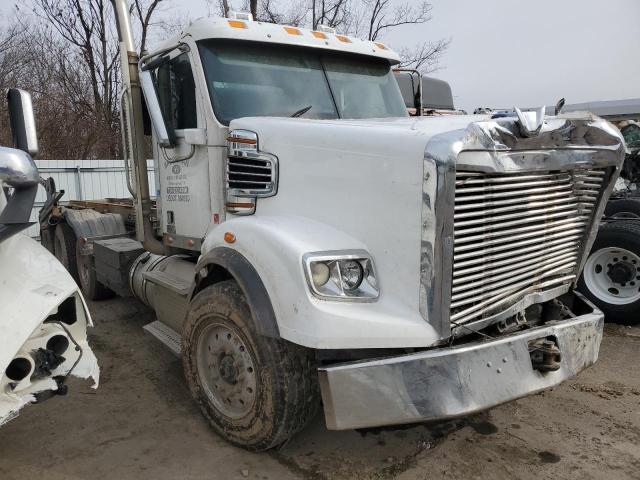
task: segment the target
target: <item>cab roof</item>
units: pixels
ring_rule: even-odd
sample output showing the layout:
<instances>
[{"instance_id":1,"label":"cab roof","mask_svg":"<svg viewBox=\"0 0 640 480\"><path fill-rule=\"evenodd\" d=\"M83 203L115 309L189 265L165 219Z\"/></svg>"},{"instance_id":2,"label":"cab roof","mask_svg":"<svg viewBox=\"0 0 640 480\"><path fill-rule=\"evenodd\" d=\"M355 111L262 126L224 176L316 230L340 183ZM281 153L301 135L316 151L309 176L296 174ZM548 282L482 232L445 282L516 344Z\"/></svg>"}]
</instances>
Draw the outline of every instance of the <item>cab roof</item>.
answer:
<instances>
[{"instance_id":1,"label":"cab roof","mask_svg":"<svg viewBox=\"0 0 640 480\"><path fill-rule=\"evenodd\" d=\"M255 21L216 17L207 17L195 20L188 27L184 28L179 37L167 42L163 42L161 48L174 44L185 37L189 36L196 41L207 39L225 39L242 40L275 44L300 46L332 51L354 53L387 60L391 66L401 62L398 54L382 43L365 40L335 33L329 29L313 30L297 27Z\"/></svg>"}]
</instances>

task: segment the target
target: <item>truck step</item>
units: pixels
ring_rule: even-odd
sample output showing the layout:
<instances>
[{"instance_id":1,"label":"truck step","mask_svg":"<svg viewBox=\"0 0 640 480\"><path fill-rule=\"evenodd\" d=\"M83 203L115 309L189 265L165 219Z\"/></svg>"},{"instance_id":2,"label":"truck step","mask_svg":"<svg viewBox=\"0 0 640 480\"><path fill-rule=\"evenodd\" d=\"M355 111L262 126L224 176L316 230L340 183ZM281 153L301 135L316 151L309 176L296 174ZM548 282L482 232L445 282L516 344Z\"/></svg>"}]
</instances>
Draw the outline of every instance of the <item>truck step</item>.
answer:
<instances>
[{"instance_id":1,"label":"truck step","mask_svg":"<svg viewBox=\"0 0 640 480\"><path fill-rule=\"evenodd\" d=\"M143 329L162 343L172 351L176 356L181 357L181 337L179 333L159 321L155 321L143 326Z\"/></svg>"},{"instance_id":2,"label":"truck step","mask_svg":"<svg viewBox=\"0 0 640 480\"><path fill-rule=\"evenodd\" d=\"M182 296L188 296L191 286L191 284L179 277L170 273L159 271L153 271L149 272L144 272L143 276L147 281L166 288Z\"/></svg>"}]
</instances>

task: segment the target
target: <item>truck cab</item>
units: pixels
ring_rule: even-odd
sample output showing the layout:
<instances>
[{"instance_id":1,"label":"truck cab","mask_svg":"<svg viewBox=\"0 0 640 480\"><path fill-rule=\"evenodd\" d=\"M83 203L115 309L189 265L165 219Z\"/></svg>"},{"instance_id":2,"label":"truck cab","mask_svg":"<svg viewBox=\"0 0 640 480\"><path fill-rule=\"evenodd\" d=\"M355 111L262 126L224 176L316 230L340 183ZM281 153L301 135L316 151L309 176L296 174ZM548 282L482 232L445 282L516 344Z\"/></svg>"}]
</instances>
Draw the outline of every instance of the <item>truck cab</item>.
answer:
<instances>
[{"instance_id":1,"label":"truck cab","mask_svg":"<svg viewBox=\"0 0 640 480\"><path fill-rule=\"evenodd\" d=\"M116 0L124 77L125 143L135 215L135 238L128 238L126 228L90 230L109 210L108 204L80 215L78 206L59 210L62 221L70 224L83 248L78 250L89 279L115 291L130 291L157 313L158 321L146 328L181 355L190 392L215 430L229 441L257 451L277 446L299 431L322 403L328 428L345 429L445 419L465 415L556 385L596 362L602 331L602 314L573 289L620 168L625 149L619 133L611 124L589 114L546 117L542 111L519 111L515 117L492 119L484 115L409 117L392 69L400 59L387 45L342 35L326 27L315 30L252 21L250 14L197 20L177 37L138 59L131 38L126 2ZM142 130L145 108L152 126L156 183L155 202L150 196Z\"/></svg>"}]
</instances>

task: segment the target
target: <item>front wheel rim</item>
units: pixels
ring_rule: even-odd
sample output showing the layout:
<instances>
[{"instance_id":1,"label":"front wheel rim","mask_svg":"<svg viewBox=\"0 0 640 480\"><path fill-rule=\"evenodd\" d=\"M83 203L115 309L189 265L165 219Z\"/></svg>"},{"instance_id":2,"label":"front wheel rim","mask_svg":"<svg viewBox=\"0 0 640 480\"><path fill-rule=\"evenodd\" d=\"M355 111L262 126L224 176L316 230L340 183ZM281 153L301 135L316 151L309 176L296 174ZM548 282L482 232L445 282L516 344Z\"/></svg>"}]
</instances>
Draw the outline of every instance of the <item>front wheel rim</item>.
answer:
<instances>
[{"instance_id":1,"label":"front wheel rim","mask_svg":"<svg viewBox=\"0 0 640 480\"><path fill-rule=\"evenodd\" d=\"M586 286L595 297L604 302L615 305L627 305L640 300L640 256L628 250L616 247L605 247L592 253L585 264L583 276Z\"/></svg>"},{"instance_id":2,"label":"front wheel rim","mask_svg":"<svg viewBox=\"0 0 640 480\"><path fill-rule=\"evenodd\" d=\"M257 394L257 375L252 354L241 335L234 328L221 324L212 324L205 327L198 338L196 357L198 375L202 386L207 397L217 410L227 417L233 419L239 419L247 415L255 405Z\"/></svg>"}]
</instances>

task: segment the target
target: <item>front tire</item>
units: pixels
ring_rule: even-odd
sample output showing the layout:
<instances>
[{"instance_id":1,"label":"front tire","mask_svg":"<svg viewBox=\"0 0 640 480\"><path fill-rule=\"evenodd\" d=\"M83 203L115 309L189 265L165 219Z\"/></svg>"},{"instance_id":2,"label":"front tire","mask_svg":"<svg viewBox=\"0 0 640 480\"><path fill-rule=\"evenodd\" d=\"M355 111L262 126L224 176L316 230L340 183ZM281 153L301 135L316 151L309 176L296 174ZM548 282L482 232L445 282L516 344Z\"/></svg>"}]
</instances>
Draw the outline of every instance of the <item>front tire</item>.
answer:
<instances>
[{"instance_id":1,"label":"front tire","mask_svg":"<svg viewBox=\"0 0 640 480\"><path fill-rule=\"evenodd\" d=\"M191 393L212 426L220 435L232 443L256 451L266 450L284 442L304 427L316 413L319 405L319 392L313 351L282 340L258 335L252 314L241 289L235 281L229 280L207 287L197 294L190 304L183 332L182 354L184 371Z\"/></svg>"},{"instance_id":2,"label":"front tire","mask_svg":"<svg viewBox=\"0 0 640 480\"><path fill-rule=\"evenodd\" d=\"M617 321L625 323L640 323L640 221L615 221L601 226L584 268L582 275L578 283L578 289L603 311L608 321Z\"/></svg>"}]
</instances>

